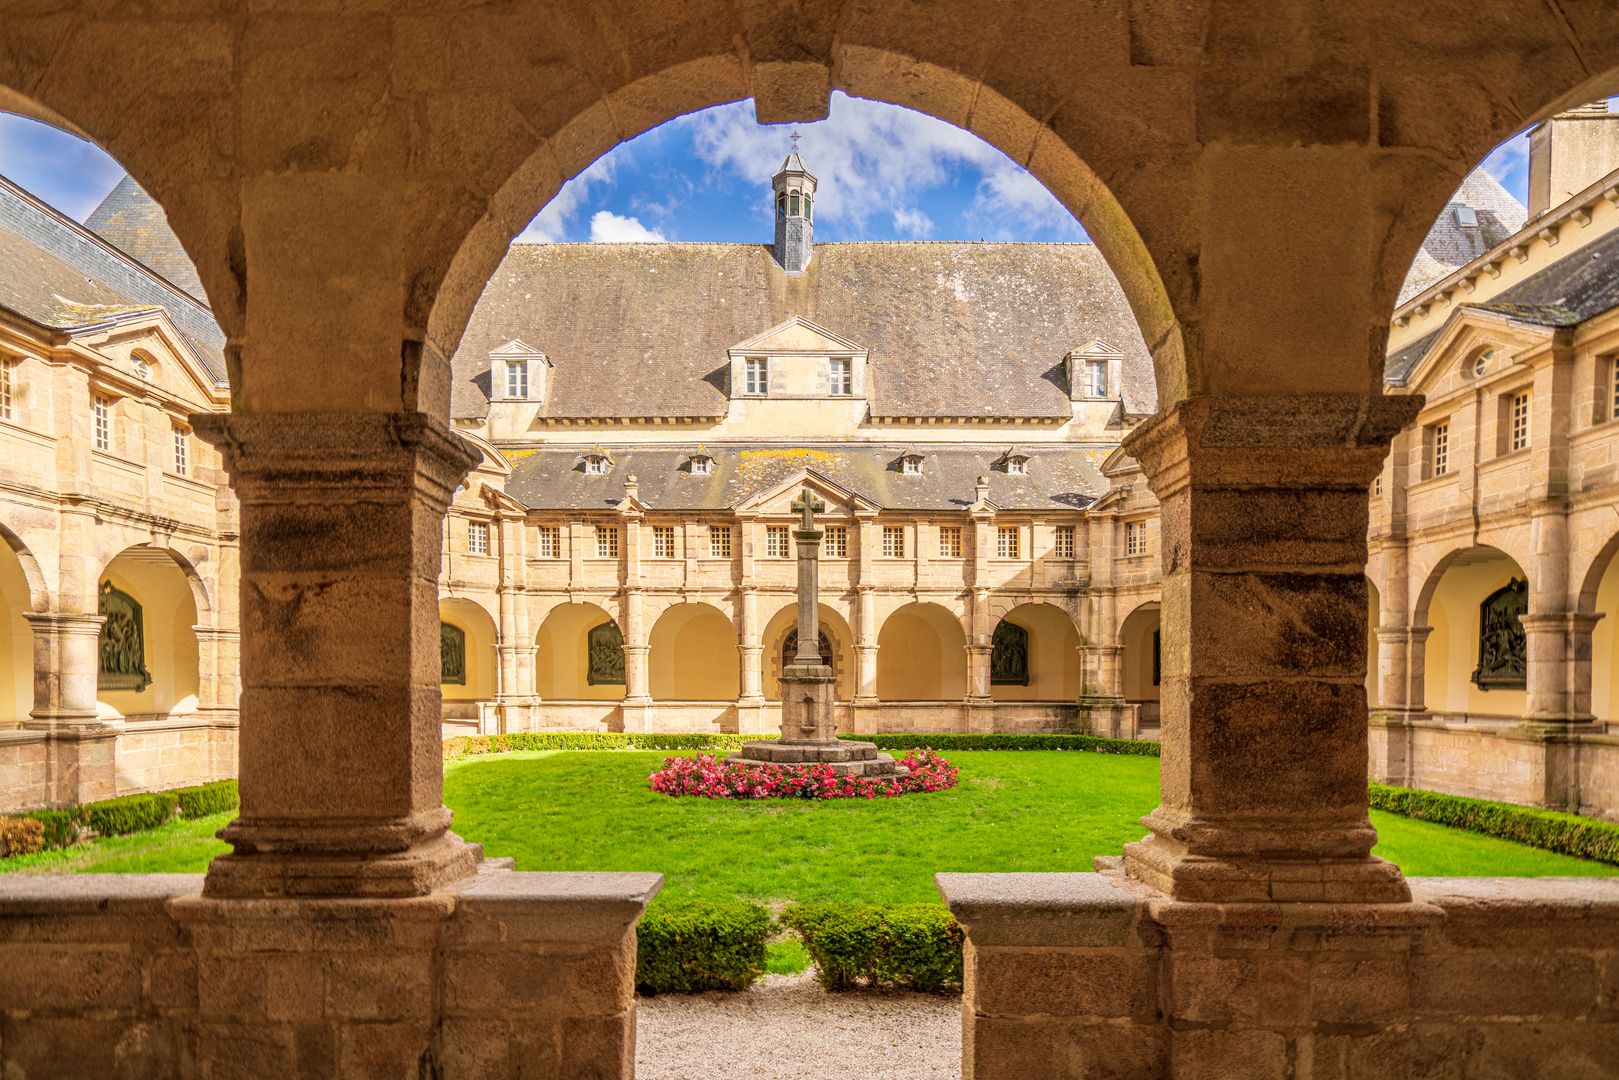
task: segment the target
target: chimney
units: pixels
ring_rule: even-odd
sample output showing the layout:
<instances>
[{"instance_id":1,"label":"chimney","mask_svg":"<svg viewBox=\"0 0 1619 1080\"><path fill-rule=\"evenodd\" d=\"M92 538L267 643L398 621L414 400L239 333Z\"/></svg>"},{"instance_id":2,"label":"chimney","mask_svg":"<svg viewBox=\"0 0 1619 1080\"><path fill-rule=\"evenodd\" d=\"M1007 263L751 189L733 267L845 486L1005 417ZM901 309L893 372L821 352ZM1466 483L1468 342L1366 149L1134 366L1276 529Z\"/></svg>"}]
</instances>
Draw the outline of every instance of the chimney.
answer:
<instances>
[{"instance_id":1,"label":"chimney","mask_svg":"<svg viewBox=\"0 0 1619 1080\"><path fill-rule=\"evenodd\" d=\"M629 499L636 499L638 496L638 482L635 473L631 473L626 475L624 482L625 496Z\"/></svg>"},{"instance_id":2,"label":"chimney","mask_svg":"<svg viewBox=\"0 0 1619 1080\"><path fill-rule=\"evenodd\" d=\"M990 489L989 479L987 475L979 475L975 488L976 496L976 501L982 502L987 499Z\"/></svg>"},{"instance_id":3,"label":"chimney","mask_svg":"<svg viewBox=\"0 0 1619 1080\"><path fill-rule=\"evenodd\" d=\"M1619 115L1608 112L1607 100L1603 99L1560 113L1531 130L1530 139L1527 209L1529 218L1533 219L1561 205L1572 196L1619 168Z\"/></svg>"}]
</instances>

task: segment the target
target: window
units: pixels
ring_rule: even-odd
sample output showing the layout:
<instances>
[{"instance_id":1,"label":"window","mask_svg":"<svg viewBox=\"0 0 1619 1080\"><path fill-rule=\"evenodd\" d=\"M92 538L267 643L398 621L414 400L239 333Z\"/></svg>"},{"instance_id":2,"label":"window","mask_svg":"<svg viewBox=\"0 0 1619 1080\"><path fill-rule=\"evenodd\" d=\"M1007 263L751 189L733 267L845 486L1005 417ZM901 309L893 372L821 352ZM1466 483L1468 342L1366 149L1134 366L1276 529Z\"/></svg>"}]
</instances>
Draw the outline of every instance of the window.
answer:
<instances>
[{"instance_id":1,"label":"window","mask_svg":"<svg viewBox=\"0 0 1619 1080\"><path fill-rule=\"evenodd\" d=\"M538 531L538 545L537 558L561 558L559 527L555 526L539 526Z\"/></svg>"},{"instance_id":2,"label":"window","mask_svg":"<svg viewBox=\"0 0 1619 1080\"><path fill-rule=\"evenodd\" d=\"M528 398L528 366L526 361L507 361L506 365L507 379L507 397L517 399Z\"/></svg>"},{"instance_id":3,"label":"window","mask_svg":"<svg viewBox=\"0 0 1619 1080\"><path fill-rule=\"evenodd\" d=\"M1061 559L1073 559L1075 555L1075 526L1057 526L1055 530L1054 557Z\"/></svg>"},{"instance_id":4,"label":"window","mask_svg":"<svg viewBox=\"0 0 1619 1080\"><path fill-rule=\"evenodd\" d=\"M1510 407L1510 451L1514 452L1528 447L1530 443L1530 391L1525 391L1512 397Z\"/></svg>"},{"instance_id":5,"label":"window","mask_svg":"<svg viewBox=\"0 0 1619 1080\"><path fill-rule=\"evenodd\" d=\"M847 396L853 394L852 371L852 358L833 358L830 362L830 394L838 396Z\"/></svg>"},{"instance_id":6,"label":"window","mask_svg":"<svg viewBox=\"0 0 1619 1080\"><path fill-rule=\"evenodd\" d=\"M846 558L848 554L848 531L846 526L829 526L825 528L824 547L823 553L825 557L834 558Z\"/></svg>"},{"instance_id":7,"label":"window","mask_svg":"<svg viewBox=\"0 0 1619 1080\"><path fill-rule=\"evenodd\" d=\"M104 451L111 451L111 405L109 399L97 395L94 399L94 445L96 449Z\"/></svg>"},{"instance_id":8,"label":"window","mask_svg":"<svg viewBox=\"0 0 1619 1080\"><path fill-rule=\"evenodd\" d=\"M902 460L902 472L907 475L921 475L923 460L921 456L915 455L907 455Z\"/></svg>"},{"instance_id":9,"label":"window","mask_svg":"<svg viewBox=\"0 0 1619 1080\"><path fill-rule=\"evenodd\" d=\"M595 530L596 536L596 553L598 558L617 558L619 553L619 529L614 526L597 526Z\"/></svg>"},{"instance_id":10,"label":"window","mask_svg":"<svg viewBox=\"0 0 1619 1080\"><path fill-rule=\"evenodd\" d=\"M602 475L607 473L608 469L608 461L606 457L593 455L586 458L585 463L585 473L593 475Z\"/></svg>"},{"instance_id":11,"label":"window","mask_svg":"<svg viewBox=\"0 0 1619 1080\"><path fill-rule=\"evenodd\" d=\"M674 527L668 526L653 526L654 553L655 558L676 558Z\"/></svg>"},{"instance_id":12,"label":"window","mask_svg":"<svg viewBox=\"0 0 1619 1080\"><path fill-rule=\"evenodd\" d=\"M777 204L777 208L778 216L784 217L786 212L787 198L785 194L778 197Z\"/></svg>"},{"instance_id":13,"label":"window","mask_svg":"<svg viewBox=\"0 0 1619 1080\"><path fill-rule=\"evenodd\" d=\"M1107 364L1106 360L1092 360L1086 362L1086 395L1093 397L1106 397L1108 392Z\"/></svg>"},{"instance_id":14,"label":"window","mask_svg":"<svg viewBox=\"0 0 1619 1080\"><path fill-rule=\"evenodd\" d=\"M766 545L766 558L788 558L789 554L788 527L784 526L767 526Z\"/></svg>"},{"instance_id":15,"label":"window","mask_svg":"<svg viewBox=\"0 0 1619 1080\"><path fill-rule=\"evenodd\" d=\"M794 216L798 215L800 211L800 195L797 193L791 193L789 197L789 215Z\"/></svg>"},{"instance_id":16,"label":"window","mask_svg":"<svg viewBox=\"0 0 1619 1080\"><path fill-rule=\"evenodd\" d=\"M806 219L811 218L812 197L806 193L803 197L803 212Z\"/></svg>"},{"instance_id":17,"label":"window","mask_svg":"<svg viewBox=\"0 0 1619 1080\"><path fill-rule=\"evenodd\" d=\"M710 557L715 558L732 558L732 529L728 526L708 526L709 549Z\"/></svg>"},{"instance_id":18,"label":"window","mask_svg":"<svg viewBox=\"0 0 1619 1080\"><path fill-rule=\"evenodd\" d=\"M962 549L962 529L958 527L941 527L939 531L939 556L943 558L960 558Z\"/></svg>"},{"instance_id":19,"label":"window","mask_svg":"<svg viewBox=\"0 0 1619 1080\"><path fill-rule=\"evenodd\" d=\"M903 526L884 526L882 553L884 558L905 558L905 539Z\"/></svg>"},{"instance_id":20,"label":"window","mask_svg":"<svg viewBox=\"0 0 1619 1080\"><path fill-rule=\"evenodd\" d=\"M1478 228L1479 224L1475 208L1464 204L1456 204L1455 209L1455 216L1456 224L1462 228Z\"/></svg>"},{"instance_id":21,"label":"window","mask_svg":"<svg viewBox=\"0 0 1619 1080\"><path fill-rule=\"evenodd\" d=\"M1126 523L1126 549L1127 556L1139 556L1147 554L1147 523L1143 521Z\"/></svg>"},{"instance_id":22,"label":"window","mask_svg":"<svg viewBox=\"0 0 1619 1080\"><path fill-rule=\"evenodd\" d=\"M768 395L768 361L764 358L750 358L745 360L745 381L746 393L750 395Z\"/></svg>"},{"instance_id":23,"label":"window","mask_svg":"<svg viewBox=\"0 0 1619 1080\"><path fill-rule=\"evenodd\" d=\"M13 406L13 396L14 362L4 358L0 358L0 419L10 420L14 419Z\"/></svg>"},{"instance_id":24,"label":"window","mask_svg":"<svg viewBox=\"0 0 1619 1080\"><path fill-rule=\"evenodd\" d=\"M1383 486L1382 477L1380 474L1374 481L1372 495L1374 498L1381 497L1383 493Z\"/></svg>"},{"instance_id":25,"label":"window","mask_svg":"<svg viewBox=\"0 0 1619 1080\"><path fill-rule=\"evenodd\" d=\"M180 428L172 428L174 471L179 475L184 476L188 474L188 434Z\"/></svg>"},{"instance_id":26,"label":"window","mask_svg":"<svg viewBox=\"0 0 1619 1080\"><path fill-rule=\"evenodd\" d=\"M1015 559L1020 558L1020 529L1016 526L1002 526L997 528L997 557L1004 559Z\"/></svg>"},{"instance_id":27,"label":"window","mask_svg":"<svg viewBox=\"0 0 1619 1080\"><path fill-rule=\"evenodd\" d=\"M1449 426L1448 421L1443 421L1432 426L1431 432L1431 476L1438 477L1448 473Z\"/></svg>"},{"instance_id":28,"label":"window","mask_svg":"<svg viewBox=\"0 0 1619 1080\"><path fill-rule=\"evenodd\" d=\"M468 553L475 555L488 555L489 530L487 523L477 522L470 522L468 528Z\"/></svg>"},{"instance_id":29,"label":"window","mask_svg":"<svg viewBox=\"0 0 1619 1080\"><path fill-rule=\"evenodd\" d=\"M1471 374L1475 379L1485 374L1489 367L1493 354L1493 350L1485 350L1474 359L1471 368Z\"/></svg>"},{"instance_id":30,"label":"window","mask_svg":"<svg viewBox=\"0 0 1619 1080\"><path fill-rule=\"evenodd\" d=\"M1008 457L1006 461L1006 470L1009 475L1022 475L1026 474L1027 458L1020 456Z\"/></svg>"},{"instance_id":31,"label":"window","mask_svg":"<svg viewBox=\"0 0 1619 1080\"><path fill-rule=\"evenodd\" d=\"M712 474L713 466L713 458L701 455L696 455L691 458L691 473L695 475L707 475Z\"/></svg>"}]
</instances>

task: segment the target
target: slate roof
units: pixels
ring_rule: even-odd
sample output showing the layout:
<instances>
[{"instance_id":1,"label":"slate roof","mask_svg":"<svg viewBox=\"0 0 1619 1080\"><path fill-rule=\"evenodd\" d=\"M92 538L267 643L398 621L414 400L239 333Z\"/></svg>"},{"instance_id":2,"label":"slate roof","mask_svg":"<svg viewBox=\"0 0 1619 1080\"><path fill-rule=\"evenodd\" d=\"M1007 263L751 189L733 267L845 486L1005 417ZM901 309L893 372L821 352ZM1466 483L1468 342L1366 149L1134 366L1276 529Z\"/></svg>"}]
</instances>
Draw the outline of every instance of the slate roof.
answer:
<instances>
[{"instance_id":1,"label":"slate roof","mask_svg":"<svg viewBox=\"0 0 1619 1080\"><path fill-rule=\"evenodd\" d=\"M1386 357L1384 376L1385 381L1394 385L1404 385L1406 379L1444 329L1442 325L1441 327L1414 341Z\"/></svg>"},{"instance_id":2,"label":"slate roof","mask_svg":"<svg viewBox=\"0 0 1619 1080\"><path fill-rule=\"evenodd\" d=\"M164 210L127 174L85 221L84 226L205 304L206 295L192 262L169 225Z\"/></svg>"},{"instance_id":3,"label":"slate roof","mask_svg":"<svg viewBox=\"0 0 1619 1080\"><path fill-rule=\"evenodd\" d=\"M1080 510L1107 491L1108 483L1097 470L1105 451L1041 445L1030 447L1027 475L1008 475L997 464L1007 448L994 443L978 446L909 444L911 450L925 455L921 476L900 473L900 456L907 446L834 443L788 447L759 445L708 445L706 452L714 458L712 474L691 474L688 462L697 447L614 447L611 468L606 475L587 475L581 457L595 447L583 444L507 452L514 465L504 491L531 509L609 510L625 497L625 477L636 474L639 500L655 510L719 510L731 508L807 467L885 509L963 511L976 500L975 485L980 474L990 477L990 500L1005 510Z\"/></svg>"},{"instance_id":4,"label":"slate roof","mask_svg":"<svg viewBox=\"0 0 1619 1080\"><path fill-rule=\"evenodd\" d=\"M1479 167L1467 176L1436 220L1413 263L1402 286L1397 302L1401 304L1521 230L1526 222L1527 211L1492 175ZM1473 208L1478 227L1464 227L1459 224L1456 212L1462 206Z\"/></svg>"},{"instance_id":5,"label":"slate roof","mask_svg":"<svg viewBox=\"0 0 1619 1080\"><path fill-rule=\"evenodd\" d=\"M226 379L223 357L224 335L203 303L153 274L149 269L0 176L0 306L43 328L69 330L89 326L116 314L161 307L218 383Z\"/></svg>"},{"instance_id":6,"label":"slate roof","mask_svg":"<svg viewBox=\"0 0 1619 1080\"><path fill-rule=\"evenodd\" d=\"M716 416L726 412L727 349L797 314L869 350L869 397L872 416L958 416L1069 417L1063 357L1072 349L1099 337L1124 353L1122 392L1129 412L1149 414L1157 407L1151 360L1123 292L1097 249L1089 244L930 242L820 243L803 275L787 276L764 244L514 244L484 290L454 360L452 417L479 419L488 413L489 353L514 337L545 353L556 366L542 416L561 417Z\"/></svg>"}]
</instances>

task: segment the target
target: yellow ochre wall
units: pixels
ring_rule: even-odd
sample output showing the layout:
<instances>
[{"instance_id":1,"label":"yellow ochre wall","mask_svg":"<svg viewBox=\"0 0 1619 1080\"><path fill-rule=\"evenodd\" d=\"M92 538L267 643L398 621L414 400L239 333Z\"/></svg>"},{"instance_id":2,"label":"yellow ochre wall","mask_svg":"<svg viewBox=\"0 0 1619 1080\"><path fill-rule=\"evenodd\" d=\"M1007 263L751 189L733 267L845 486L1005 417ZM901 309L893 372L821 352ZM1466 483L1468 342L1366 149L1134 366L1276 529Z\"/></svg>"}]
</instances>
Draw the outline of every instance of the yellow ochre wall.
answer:
<instances>
[{"instance_id":1,"label":"yellow ochre wall","mask_svg":"<svg viewBox=\"0 0 1619 1080\"><path fill-rule=\"evenodd\" d=\"M194 597L184 573L178 565L145 558L132 558L127 552L114 559L99 579L130 595L142 605L146 665L154 681L143 692L99 690L97 696L102 716L154 714L160 716L195 712L199 687L198 646L194 628L198 621Z\"/></svg>"},{"instance_id":2,"label":"yellow ochre wall","mask_svg":"<svg viewBox=\"0 0 1619 1080\"><path fill-rule=\"evenodd\" d=\"M764 653L761 659L763 693L767 700L780 701L781 653L786 637L796 626L796 606L789 604L781 609L769 620L761 637ZM819 604L819 630L827 635L833 650L833 668L837 678L836 699L842 701L853 700L853 658L850 649L852 635L845 621L827 604Z\"/></svg>"},{"instance_id":3,"label":"yellow ochre wall","mask_svg":"<svg viewBox=\"0 0 1619 1080\"><path fill-rule=\"evenodd\" d=\"M1081 639L1071 618L1060 608L1047 604L1029 604L1014 609L1003 618L1027 630L1029 653L1028 661L1030 682L1027 686L991 685L991 696L997 700L1075 701L1081 691Z\"/></svg>"},{"instance_id":4,"label":"yellow ochre wall","mask_svg":"<svg viewBox=\"0 0 1619 1080\"><path fill-rule=\"evenodd\" d=\"M965 698L967 685L965 635L957 618L942 606L925 603L913 603L898 609L885 620L879 632L876 684L879 699L896 701L945 700L958 701Z\"/></svg>"},{"instance_id":5,"label":"yellow ochre wall","mask_svg":"<svg viewBox=\"0 0 1619 1080\"><path fill-rule=\"evenodd\" d=\"M537 634L535 664L536 691L542 700L619 700L627 694L625 685L591 685L587 683L588 661L588 631L599 624L612 621L607 612L593 604L561 604L548 615Z\"/></svg>"},{"instance_id":6,"label":"yellow ochre wall","mask_svg":"<svg viewBox=\"0 0 1619 1080\"><path fill-rule=\"evenodd\" d=\"M0 540L0 602L3 606L3 615L0 619L0 725L25 720L32 707L32 631L22 612L30 610L29 593L21 564L15 552Z\"/></svg>"},{"instance_id":7,"label":"yellow ochre wall","mask_svg":"<svg viewBox=\"0 0 1619 1080\"><path fill-rule=\"evenodd\" d=\"M1615 557L1609 564L1599 584L1595 611L1605 616L1596 624L1592 638L1592 710L1598 719L1611 721L1619 717L1619 679L1614 678L1614 670L1619 667L1619 637L1615 624L1619 619L1619 557Z\"/></svg>"},{"instance_id":8,"label":"yellow ochre wall","mask_svg":"<svg viewBox=\"0 0 1619 1080\"><path fill-rule=\"evenodd\" d=\"M496 695L494 646L496 639L496 629L493 619L481 605L469 600L458 598L447 598L440 601L440 620L460 628L465 634L467 678L465 685L445 683L440 686L444 700L492 700Z\"/></svg>"},{"instance_id":9,"label":"yellow ochre wall","mask_svg":"<svg viewBox=\"0 0 1619 1080\"><path fill-rule=\"evenodd\" d=\"M1514 560L1502 554L1485 561L1448 568L1441 578L1430 603L1429 624L1434 631L1428 636L1425 669L1425 702L1430 711L1521 716L1526 708L1525 690L1481 690L1469 680L1478 660L1479 607L1485 598L1517 576L1521 581L1526 575Z\"/></svg>"},{"instance_id":10,"label":"yellow ochre wall","mask_svg":"<svg viewBox=\"0 0 1619 1080\"><path fill-rule=\"evenodd\" d=\"M1161 626L1161 610L1157 604L1148 604L1137 608L1128 615L1121 629L1120 642L1123 649L1123 694L1127 701L1160 701L1160 687L1152 684L1152 632Z\"/></svg>"},{"instance_id":11,"label":"yellow ochre wall","mask_svg":"<svg viewBox=\"0 0 1619 1080\"><path fill-rule=\"evenodd\" d=\"M649 638L649 693L656 700L734 701L740 694L740 659L735 628L722 612L708 604L686 603L670 607L657 619Z\"/></svg>"}]
</instances>

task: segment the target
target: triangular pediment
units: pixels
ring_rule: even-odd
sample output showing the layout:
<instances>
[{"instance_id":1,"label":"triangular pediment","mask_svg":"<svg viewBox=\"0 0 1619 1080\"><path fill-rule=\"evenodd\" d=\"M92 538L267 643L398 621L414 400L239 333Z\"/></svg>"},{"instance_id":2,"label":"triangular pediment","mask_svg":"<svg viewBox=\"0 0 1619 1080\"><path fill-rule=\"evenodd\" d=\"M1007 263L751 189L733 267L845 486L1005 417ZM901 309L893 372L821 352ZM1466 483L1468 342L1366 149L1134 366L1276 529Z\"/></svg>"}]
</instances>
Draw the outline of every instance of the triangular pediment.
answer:
<instances>
[{"instance_id":1,"label":"triangular pediment","mask_svg":"<svg viewBox=\"0 0 1619 1080\"><path fill-rule=\"evenodd\" d=\"M131 350L131 355L145 354L167 371L159 378L159 385L168 392L185 399L207 402L228 400L229 388L216 385L214 376L203 363L187 340L174 325L162 308L131 309L106 323L69 332L70 340L97 353L106 362L104 347L114 344ZM142 381L132 364L126 373L120 364L107 366L105 373L115 379L128 375Z\"/></svg>"},{"instance_id":2,"label":"triangular pediment","mask_svg":"<svg viewBox=\"0 0 1619 1080\"><path fill-rule=\"evenodd\" d=\"M732 347L730 353L808 353L812 354L833 353L865 353L865 349L852 341L800 317L796 316Z\"/></svg>"},{"instance_id":3,"label":"triangular pediment","mask_svg":"<svg viewBox=\"0 0 1619 1080\"><path fill-rule=\"evenodd\" d=\"M735 506L736 511L767 515L786 515L795 513L790 504L799 499L803 490L808 487L820 501L826 504L825 516L846 516L853 513L880 510L879 505L810 469L801 468L770 487L750 495Z\"/></svg>"},{"instance_id":4,"label":"triangular pediment","mask_svg":"<svg viewBox=\"0 0 1619 1080\"><path fill-rule=\"evenodd\" d=\"M1507 357L1554 338L1556 330L1551 327L1521 322L1501 313L1465 306L1457 310L1405 379L1404 386L1420 392L1428 392L1451 373L1452 368L1483 347L1495 348Z\"/></svg>"},{"instance_id":5,"label":"triangular pediment","mask_svg":"<svg viewBox=\"0 0 1619 1080\"><path fill-rule=\"evenodd\" d=\"M538 361L550 363L549 359L541 352L518 339L512 339L489 353L489 357L494 360L517 361Z\"/></svg>"},{"instance_id":6,"label":"triangular pediment","mask_svg":"<svg viewBox=\"0 0 1619 1080\"><path fill-rule=\"evenodd\" d=\"M1122 357L1122 352L1112 345L1101 339L1092 339L1092 340L1073 349L1070 355L1077 357L1090 358L1113 358Z\"/></svg>"}]
</instances>

